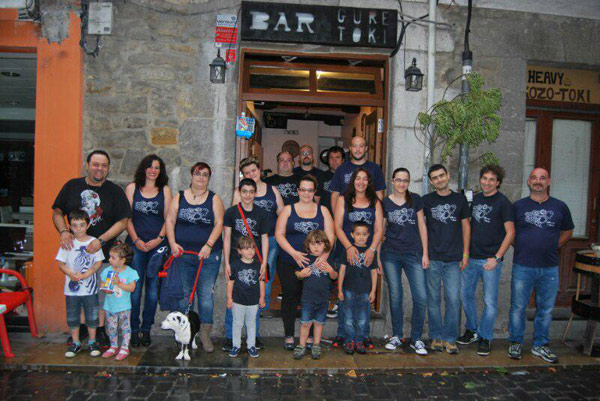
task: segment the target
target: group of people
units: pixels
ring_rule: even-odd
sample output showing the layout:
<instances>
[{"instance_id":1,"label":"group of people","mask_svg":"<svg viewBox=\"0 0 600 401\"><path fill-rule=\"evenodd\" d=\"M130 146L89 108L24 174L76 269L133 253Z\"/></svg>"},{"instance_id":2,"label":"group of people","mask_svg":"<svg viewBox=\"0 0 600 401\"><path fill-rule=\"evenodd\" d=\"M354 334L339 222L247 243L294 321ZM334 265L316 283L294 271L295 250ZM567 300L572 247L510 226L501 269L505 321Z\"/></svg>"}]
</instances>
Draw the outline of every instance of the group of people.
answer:
<instances>
[{"instance_id":1,"label":"group of people","mask_svg":"<svg viewBox=\"0 0 600 401\"><path fill-rule=\"evenodd\" d=\"M111 346L101 355L123 359L129 354L129 346L148 346L158 300L158 275L148 265L157 251L167 243L175 258L169 272L179 283L171 293L179 300L173 307L186 312L201 260L202 265L196 290L202 348L207 352L215 351L211 339L215 284L222 263L227 278L224 351L235 358L241 350L242 327L246 328L248 354L255 358L263 345L260 339L260 316L269 314L272 287L276 274L281 284L281 315L284 331L283 345L298 360L309 351L314 359L321 358L321 337L332 293L339 299L337 335L332 344L349 354L375 348L370 337L370 306L376 295L378 273L384 276L388 285L393 334L384 348L391 350L407 345L423 356L430 350L457 354L459 344L478 342L477 354L490 354L503 259L510 246L514 246L508 355L519 360L525 329L525 312L532 290L536 289L536 312L532 353L551 363L559 360L549 347L549 328L558 287L558 250L572 236L573 224L567 205L548 195L550 173L539 167L527 177L531 195L512 204L499 190L505 171L496 164L482 167L479 181L481 188L470 206L464 196L449 189L450 176L444 165L432 165L427 173L434 191L422 197L409 191L411 173L403 167L393 171L389 196L381 167L367 160L366 139L354 136L347 156L340 146L328 149L328 171L315 168L312 147L301 146L296 169L293 155L284 150L277 155L277 174L264 179L257 157L244 158L239 167L243 178L234 192L232 206L226 209L219 195L208 189L212 171L208 164L200 162L192 166L190 187L172 195L163 160L152 154L141 160L132 183L123 191L108 179L110 156L104 151L93 151L86 160L87 175L65 183L54 204L53 220L62 240L57 260L65 278L67 321L73 337L65 356L73 357L81 350L80 315L85 315L90 355L100 356L99 343L108 337ZM402 270L407 277L413 301L410 339L403 338ZM116 274L118 291L98 291L99 282L112 275ZM483 281L484 309L478 320L475 293L479 281ZM466 317L465 332L459 337L461 300ZM429 324L429 348L422 339L426 312ZM113 241L126 229L128 235L125 245ZM294 338L297 315L301 323L299 341ZM118 327L123 339L118 347ZM442 286L445 310L442 317Z\"/></svg>"}]
</instances>

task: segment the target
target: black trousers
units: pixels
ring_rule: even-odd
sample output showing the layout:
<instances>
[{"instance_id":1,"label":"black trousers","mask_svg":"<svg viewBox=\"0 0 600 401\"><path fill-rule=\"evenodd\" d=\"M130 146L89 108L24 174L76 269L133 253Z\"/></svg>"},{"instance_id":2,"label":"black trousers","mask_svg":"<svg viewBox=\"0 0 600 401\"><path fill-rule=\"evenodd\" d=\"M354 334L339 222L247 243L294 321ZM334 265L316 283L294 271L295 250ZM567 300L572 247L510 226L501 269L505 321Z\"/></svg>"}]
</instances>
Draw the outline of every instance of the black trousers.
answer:
<instances>
[{"instance_id":1,"label":"black trousers","mask_svg":"<svg viewBox=\"0 0 600 401\"><path fill-rule=\"evenodd\" d=\"M281 314L283 322L285 335L287 337L294 337L295 322L297 315L297 309L300 302L302 291L302 281L297 278L295 274L296 263L291 264L279 259L277 265L277 270L282 288L282 293Z\"/></svg>"}]
</instances>

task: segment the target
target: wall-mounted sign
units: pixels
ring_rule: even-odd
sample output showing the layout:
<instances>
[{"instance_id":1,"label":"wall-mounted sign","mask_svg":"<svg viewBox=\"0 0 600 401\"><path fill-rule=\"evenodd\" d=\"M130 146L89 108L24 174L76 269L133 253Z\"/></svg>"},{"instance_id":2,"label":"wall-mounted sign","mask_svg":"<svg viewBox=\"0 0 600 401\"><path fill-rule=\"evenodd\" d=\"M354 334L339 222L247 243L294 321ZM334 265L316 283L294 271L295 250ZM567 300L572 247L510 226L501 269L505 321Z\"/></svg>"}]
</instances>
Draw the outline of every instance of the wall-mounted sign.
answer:
<instances>
[{"instance_id":1,"label":"wall-mounted sign","mask_svg":"<svg viewBox=\"0 0 600 401\"><path fill-rule=\"evenodd\" d=\"M566 102L590 104L600 104L600 72L598 71L564 69L540 66L528 66L527 75L527 99L561 102Z\"/></svg>"},{"instance_id":2,"label":"wall-mounted sign","mask_svg":"<svg viewBox=\"0 0 600 401\"><path fill-rule=\"evenodd\" d=\"M242 40L280 42L323 44L343 46L356 46L386 48L395 48L397 37L397 11L385 9L321 6L313 5L269 3L242 1Z\"/></svg>"},{"instance_id":3,"label":"wall-mounted sign","mask_svg":"<svg viewBox=\"0 0 600 401\"><path fill-rule=\"evenodd\" d=\"M287 135L299 135L299 131L297 130L286 130L288 129L284 130L284 134Z\"/></svg>"},{"instance_id":4,"label":"wall-mounted sign","mask_svg":"<svg viewBox=\"0 0 600 401\"><path fill-rule=\"evenodd\" d=\"M215 42L215 47L235 47L237 42L237 15L231 14L219 14L216 19Z\"/></svg>"}]
</instances>

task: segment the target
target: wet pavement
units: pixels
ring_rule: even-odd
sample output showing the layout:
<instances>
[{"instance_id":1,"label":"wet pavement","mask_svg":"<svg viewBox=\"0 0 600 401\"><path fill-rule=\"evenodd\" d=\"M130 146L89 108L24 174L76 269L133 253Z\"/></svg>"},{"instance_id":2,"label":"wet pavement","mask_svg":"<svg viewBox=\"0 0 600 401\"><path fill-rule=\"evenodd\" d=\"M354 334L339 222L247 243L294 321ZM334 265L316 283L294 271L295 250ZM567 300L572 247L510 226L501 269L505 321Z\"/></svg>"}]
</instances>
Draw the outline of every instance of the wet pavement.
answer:
<instances>
[{"instance_id":1,"label":"wet pavement","mask_svg":"<svg viewBox=\"0 0 600 401\"><path fill-rule=\"evenodd\" d=\"M399 373L392 371L385 374L356 374L354 370L343 374L224 374L220 375L107 373L0 371L0 399L9 401L16 400L71 400L75 401L96 400L211 400L371 400L375 399L392 400L522 400L600 400L600 384L597 367L572 367L562 368L546 367L537 369L511 371L501 368L472 372L453 373L443 372Z\"/></svg>"}]
</instances>

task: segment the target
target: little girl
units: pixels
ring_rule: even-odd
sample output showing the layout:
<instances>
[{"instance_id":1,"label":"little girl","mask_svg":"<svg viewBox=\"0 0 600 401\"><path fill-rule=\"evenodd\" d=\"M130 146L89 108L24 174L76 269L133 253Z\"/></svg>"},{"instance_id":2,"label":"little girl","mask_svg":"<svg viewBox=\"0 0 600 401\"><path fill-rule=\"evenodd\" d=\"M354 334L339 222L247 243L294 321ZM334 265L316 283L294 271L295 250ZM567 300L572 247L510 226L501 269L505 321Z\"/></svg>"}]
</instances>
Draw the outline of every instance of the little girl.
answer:
<instances>
[{"instance_id":1,"label":"little girl","mask_svg":"<svg viewBox=\"0 0 600 401\"><path fill-rule=\"evenodd\" d=\"M320 343L322 332L326 319L332 282L338 277L337 273L326 260L316 260L331 251L331 245L324 231L320 230L314 230L308 234L304 242L305 248L308 253L309 265L304 268L297 268L296 273L297 278L304 281L301 300L301 318L300 341L294 350L293 358L300 360L305 353L307 340L309 336L310 327L314 324L314 341L311 351L312 359L321 359L321 348Z\"/></svg>"},{"instance_id":2,"label":"little girl","mask_svg":"<svg viewBox=\"0 0 600 401\"><path fill-rule=\"evenodd\" d=\"M117 243L110 249L109 258L110 266L101 272L101 290L107 292L103 307L106 313L107 328L111 346L108 350L103 353L103 358L109 358L116 355L115 359L120 361L126 358L129 354L129 344L131 337L130 315L131 309L131 293L135 290L136 282L139 278L138 272L125 264L131 261L133 254L132 249L126 244ZM118 347L118 330L120 326L122 334L122 341L120 351Z\"/></svg>"}]
</instances>

